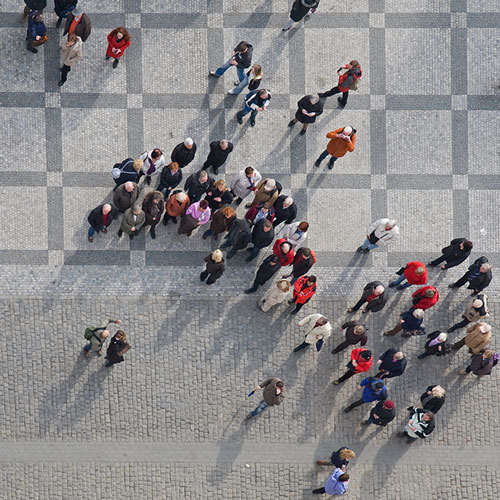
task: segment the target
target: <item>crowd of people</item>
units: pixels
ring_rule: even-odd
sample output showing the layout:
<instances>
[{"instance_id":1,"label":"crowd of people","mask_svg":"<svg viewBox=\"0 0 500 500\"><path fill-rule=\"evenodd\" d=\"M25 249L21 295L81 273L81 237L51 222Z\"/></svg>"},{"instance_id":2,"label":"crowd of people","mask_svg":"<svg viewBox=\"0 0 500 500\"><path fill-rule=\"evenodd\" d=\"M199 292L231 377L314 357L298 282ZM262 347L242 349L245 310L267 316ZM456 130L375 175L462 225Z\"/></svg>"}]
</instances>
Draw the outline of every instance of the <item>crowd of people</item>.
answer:
<instances>
[{"instance_id":1,"label":"crowd of people","mask_svg":"<svg viewBox=\"0 0 500 500\"><path fill-rule=\"evenodd\" d=\"M203 226L203 240L221 241L220 247L206 254L200 280L208 285L216 283L226 271L226 262L243 250L247 251L246 262L252 262L265 248L271 251L259 264L252 285L243 291L248 295L281 274L258 301L259 310L266 312L284 302L293 306L289 315L295 315L315 296L319 279L310 272L316 262L316 253L306 245L310 223L299 218L297 204L273 176L264 176L252 165L242 169L227 182L224 178L216 178L236 146L222 137L211 141L204 164L187 175L182 173L190 164L194 165L198 149L195 141L188 136L172 149L169 163L159 147L113 165L112 176L115 183L112 203L101 203L89 212L88 240L91 244L98 233L106 233L116 219L118 236L133 239L148 227L151 238L155 239L159 224L178 224L177 234L191 237ZM460 374L464 376L472 373L480 379L490 374L500 355L490 347L492 335L485 291L492 279L492 269L485 256L475 259L459 280L448 285L452 290L467 285L472 297L460 319L446 330L440 329L427 333L423 325L425 311L436 305L440 297L438 289L429 283L429 267L443 271L462 264L470 255L474 244L465 238L456 238L442 250L441 255L426 265L418 260L406 263L387 286L377 280L366 284L359 300L347 310L347 315L361 311L362 317L382 311L390 298L389 289L401 292L410 287L419 287L411 294L411 302L396 325L384 332L383 336L422 337L422 351L417 360L432 356L444 356L467 346L471 357ZM409 360L399 347L394 346L381 353L374 366L374 353L368 348L369 330L364 320L356 319L342 324L343 339L331 352L336 355L352 349L347 355L346 372L332 383L337 386L354 377L360 378L358 388L361 393L343 411L348 413L365 404L375 403L361 424L385 427L395 418L395 403L390 397L390 379L404 375ZM208 76L218 78L234 66L237 78L228 94L237 95L247 89L242 108L235 116L239 124L250 113L250 125L255 127L257 117L271 105L271 91L261 87L264 76L262 65L252 64L253 45L240 40L227 61ZM83 56L83 45L91 34L91 21L76 0L55 0L58 29L65 18L61 55L61 86L65 83L69 72ZM298 101L295 115L288 125L302 124L301 136L322 113L326 98L339 93L339 107L346 107L349 91L358 89L363 74L358 60L352 60L338 69L338 83L329 91L304 96ZM408 407L409 416L399 435L409 443L428 437L436 427L436 414L445 402L446 389L435 383L423 391L419 404ZM83 350L85 356L94 353L100 356L108 338L106 367L122 362L130 346L125 332L120 329L110 338L109 324L121 325L121 320L111 320L103 327L87 327L84 335L88 343ZM335 467L323 486L314 490L315 494L341 495L347 491L349 479L346 469L356 452L344 447L334 451L329 460L318 460L317 464ZM332 324L325 314L308 314L296 324L303 340L293 349L296 354L313 346L319 352L332 334ZM329 156L328 168L333 169L335 162L356 147L356 130L349 124L327 133L328 144L315 163L316 168ZM48 40L43 17L46 0L26 0L21 22L28 20L27 47L33 53ZM365 253L390 244L398 237L400 230L395 220L381 217L367 227L364 240L355 251ZM268 407L280 405L285 400L286 388L282 378L270 377L258 385L248 396L262 389L264 400L245 418L250 421ZM108 33L105 60L112 58L115 69L131 41L127 29L119 27ZM320 0L295 0L284 32L316 11ZM458 330L465 330L454 343L450 342L450 334ZM244 201L246 211L238 217L237 210Z\"/></svg>"}]
</instances>

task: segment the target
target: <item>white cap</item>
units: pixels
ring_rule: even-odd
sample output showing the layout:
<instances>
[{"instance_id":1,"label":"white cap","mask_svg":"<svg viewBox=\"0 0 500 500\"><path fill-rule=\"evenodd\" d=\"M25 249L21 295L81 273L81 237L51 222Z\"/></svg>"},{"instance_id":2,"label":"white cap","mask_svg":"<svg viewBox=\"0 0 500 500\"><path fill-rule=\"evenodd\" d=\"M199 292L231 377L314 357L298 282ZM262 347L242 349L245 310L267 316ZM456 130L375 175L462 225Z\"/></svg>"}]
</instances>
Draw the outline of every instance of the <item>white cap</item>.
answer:
<instances>
[{"instance_id":1,"label":"white cap","mask_svg":"<svg viewBox=\"0 0 500 500\"><path fill-rule=\"evenodd\" d=\"M194 142L192 138L191 137L187 137L184 141L185 146L186 145L189 145L190 146L194 144Z\"/></svg>"},{"instance_id":2,"label":"white cap","mask_svg":"<svg viewBox=\"0 0 500 500\"><path fill-rule=\"evenodd\" d=\"M276 183L274 179L267 179L265 186L264 184L264 188L266 191L270 191L276 187Z\"/></svg>"},{"instance_id":3,"label":"white cap","mask_svg":"<svg viewBox=\"0 0 500 500\"><path fill-rule=\"evenodd\" d=\"M353 131L353 130L351 126L348 126L344 127L344 128L342 132L343 134L350 135Z\"/></svg>"}]
</instances>

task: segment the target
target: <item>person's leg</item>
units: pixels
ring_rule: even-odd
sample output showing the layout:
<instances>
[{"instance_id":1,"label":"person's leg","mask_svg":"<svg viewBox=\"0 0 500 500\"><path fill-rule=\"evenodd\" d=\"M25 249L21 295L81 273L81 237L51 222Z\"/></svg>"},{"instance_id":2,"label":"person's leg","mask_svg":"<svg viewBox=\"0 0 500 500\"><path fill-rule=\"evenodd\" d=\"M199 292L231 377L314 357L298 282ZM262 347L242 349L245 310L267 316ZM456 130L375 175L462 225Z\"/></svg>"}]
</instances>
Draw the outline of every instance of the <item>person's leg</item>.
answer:
<instances>
[{"instance_id":1,"label":"person's leg","mask_svg":"<svg viewBox=\"0 0 500 500\"><path fill-rule=\"evenodd\" d=\"M458 350L462 348L465 344L465 337L458 341L452 346L454 350Z\"/></svg>"},{"instance_id":2,"label":"person's leg","mask_svg":"<svg viewBox=\"0 0 500 500\"><path fill-rule=\"evenodd\" d=\"M251 126L255 126L255 122L258 111L256 110L252 110L250 118L250 122Z\"/></svg>"},{"instance_id":3,"label":"person's leg","mask_svg":"<svg viewBox=\"0 0 500 500\"><path fill-rule=\"evenodd\" d=\"M342 97L338 99L341 106L345 107L346 104L348 99L349 91L342 93Z\"/></svg>"},{"instance_id":4,"label":"person's leg","mask_svg":"<svg viewBox=\"0 0 500 500\"><path fill-rule=\"evenodd\" d=\"M324 494L326 492L324 487L322 487L320 488L315 489L311 492L314 494Z\"/></svg>"},{"instance_id":5,"label":"person's leg","mask_svg":"<svg viewBox=\"0 0 500 500\"><path fill-rule=\"evenodd\" d=\"M27 6L25 6L23 12L21 20L21 23L25 23L28 16L30 12L30 8Z\"/></svg>"},{"instance_id":6,"label":"person's leg","mask_svg":"<svg viewBox=\"0 0 500 500\"><path fill-rule=\"evenodd\" d=\"M229 94L237 95L243 91L248 84L249 80L245 73L244 77L237 86L235 86L231 91L230 89Z\"/></svg>"},{"instance_id":7,"label":"person's leg","mask_svg":"<svg viewBox=\"0 0 500 500\"><path fill-rule=\"evenodd\" d=\"M163 220L163 224L166 226L171 218L171 216L166 212L165 212Z\"/></svg>"},{"instance_id":8,"label":"person's leg","mask_svg":"<svg viewBox=\"0 0 500 500\"><path fill-rule=\"evenodd\" d=\"M164 188L165 190L167 186L163 184L161 180L160 181L158 185L157 184L156 190L160 192L163 192Z\"/></svg>"},{"instance_id":9,"label":"person's leg","mask_svg":"<svg viewBox=\"0 0 500 500\"><path fill-rule=\"evenodd\" d=\"M398 323L394 328L383 333L387 336L391 336L395 335L403 329L403 327L401 323Z\"/></svg>"},{"instance_id":10,"label":"person's leg","mask_svg":"<svg viewBox=\"0 0 500 500\"><path fill-rule=\"evenodd\" d=\"M453 325L452 327L448 328L447 332L450 333L458 329L466 327L469 323L469 320L465 318L463 320Z\"/></svg>"},{"instance_id":11,"label":"person's leg","mask_svg":"<svg viewBox=\"0 0 500 500\"><path fill-rule=\"evenodd\" d=\"M347 380L355 375L355 372L351 370L348 370L347 372L338 379L337 379L336 383L338 384L343 382Z\"/></svg>"},{"instance_id":12,"label":"person's leg","mask_svg":"<svg viewBox=\"0 0 500 500\"><path fill-rule=\"evenodd\" d=\"M298 122L297 118L293 118L288 124L289 127L290 125L290 127L294 125Z\"/></svg>"},{"instance_id":13,"label":"person's leg","mask_svg":"<svg viewBox=\"0 0 500 500\"><path fill-rule=\"evenodd\" d=\"M210 275L206 283L208 284L206 285L210 285L216 282L216 279L215 279Z\"/></svg>"},{"instance_id":14,"label":"person's leg","mask_svg":"<svg viewBox=\"0 0 500 500\"><path fill-rule=\"evenodd\" d=\"M355 312L358 311L361 307L366 301L364 298L360 298L356 304L351 308L347 311L351 312Z\"/></svg>"},{"instance_id":15,"label":"person's leg","mask_svg":"<svg viewBox=\"0 0 500 500\"><path fill-rule=\"evenodd\" d=\"M200 273L200 280L203 281L208 277L208 273L209 274L207 270L206 269Z\"/></svg>"},{"instance_id":16,"label":"person's leg","mask_svg":"<svg viewBox=\"0 0 500 500\"><path fill-rule=\"evenodd\" d=\"M445 255L441 255L441 256L434 260L428 263L430 264L427 265L432 266L436 266L440 264L445 261L446 258Z\"/></svg>"},{"instance_id":17,"label":"person's leg","mask_svg":"<svg viewBox=\"0 0 500 500\"><path fill-rule=\"evenodd\" d=\"M355 408L365 403L361 397L359 400L357 400L349 405L348 407L344 409L344 412L347 413L351 411Z\"/></svg>"},{"instance_id":18,"label":"person's leg","mask_svg":"<svg viewBox=\"0 0 500 500\"><path fill-rule=\"evenodd\" d=\"M399 285L406 279L404 275L405 274L401 274L397 279L389 284L390 287L394 287Z\"/></svg>"},{"instance_id":19,"label":"person's leg","mask_svg":"<svg viewBox=\"0 0 500 500\"><path fill-rule=\"evenodd\" d=\"M458 281L453 284L449 285L450 288L457 288L461 287L467 283L468 279L468 273L465 273Z\"/></svg>"},{"instance_id":20,"label":"person's leg","mask_svg":"<svg viewBox=\"0 0 500 500\"><path fill-rule=\"evenodd\" d=\"M295 23L291 18L287 23L282 29L283 32L288 31Z\"/></svg>"},{"instance_id":21,"label":"person's leg","mask_svg":"<svg viewBox=\"0 0 500 500\"><path fill-rule=\"evenodd\" d=\"M242 119L246 114L247 114L253 110L245 105L243 109L239 111L236 115L238 121L241 125Z\"/></svg>"},{"instance_id":22,"label":"person's leg","mask_svg":"<svg viewBox=\"0 0 500 500\"><path fill-rule=\"evenodd\" d=\"M303 343L294 348L293 352L297 352L303 349L305 349L309 347L311 345L304 341Z\"/></svg>"},{"instance_id":23,"label":"person's leg","mask_svg":"<svg viewBox=\"0 0 500 500\"><path fill-rule=\"evenodd\" d=\"M92 226L90 226L88 232L88 237L93 237L96 231Z\"/></svg>"},{"instance_id":24,"label":"person's leg","mask_svg":"<svg viewBox=\"0 0 500 500\"><path fill-rule=\"evenodd\" d=\"M294 310L289 314L294 315L296 315L301 309L304 305L305 304L297 303Z\"/></svg>"},{"instance_id":25,"label":"person's leg","mask_svg":"<svg viewBox=\"0 0 500 500\"><path fill-rule=\"evenodd\" d=\"M67 81L67 76L71 69L69 66L65 65L63 65L60 71L61 71L61 82L63 83Z\"/></svg>"},{"instance_id":26,"label":"person's leg","mask_svg":"<svg viewBox=\"0 0 500 500\"><path fill-rule=\"evenodd\" d=\"M334 87L330 90L323 93L318 93L319 97L329 97L334 95L338 93L341 93L337 85L336 87Z\"/></svg>"},{"instance_id":27,"label":"person's leg","mask_svg":"<svg viewBox=\"0 0 500 500\"><path fill-rule=\"evenodd\" d=\"M248 79L245 73L245 69L243 68L238 68L238 67L236 68L238 77L240 84L241 84L246 78L248 82Z\"/></svg>"},{"instance_id":28,"label":"person's leg","mask_svg":"<svg viewBox=\"0 0 500 500\"><path fill-rule=\"evenodd\" d=\"M213 230L209 228L210 229L208 229L204 232L202 237L204 240L208 238L209 236L213 234Z\"/></svg>"},{"instance_id":29,"label":"person's leg","mask_svg":"<svg viewBox=\"0 0 500 500\"><path fill-rule=\"evenodd\" d=\"M217 69L213 74L213 76L217 76L219 77L223 75L227 69L229 69L231 65L230 63L231 59L230 58L227 62L218 68Z\"/></svg>"},{"instance_id":30,"label":"person's leg","mask_svg":"<svg viewBox=\"0 0 500 500\"><path fill-rule=\"evenodd\" d=\"M91 348L91 344L89 342L88 344L84 346L83 350L83 354L86 356L88 356Z\"/></svg>"},{"instance_id":31,"label":"person's leg","mask_svg":"<svg viewBox=\"0 0 500 500\"><path fill-rule=\"evenodd\" d=\"M329 169L333 169L335 161L339 158L332 155L329 160L328 167Z\"/></svg>"},{"instance_id":32,"label":"person's leg","mask_svg":"<svg viewBox=\"0 0 500 500\"><path fill-rule=\"evenodd\" d=\"M292 285L294 285L294 284L298 279L299 277L292 276L292 280L291 278L290 283Z\"/></svg>"},{"instance_id":33,"label":"person's leg","mask_svg":"<svg viewBox=\"0 0 500 500\"><path fill-rule=\"evenodd\" d=\"M227 252L226 258L229 259L233 258L237 251L234 247L234 245L228 253Z\"/></svg>"},{"instance_id":34,"label":"person's leg","mask_svg":"<svg viewBox=\"0 0 500 500\"><path fill-rule=\"evenodd\" d=\"M430 355L431 355L431 353L427 351L425 351L425 352L419 355L418 354L418 359L422 359Z\"/></svg>"},{"instance_id":35,"label":"person's leg","mask_svg":"<svg viewBox=\"0 0 500 500\"><path fill-rule=\"evenodd\" d=\"M119 62L119 58L114 58L114 61L112 67L115 68L118 66Z\"/></svg>"},{"instance_id":36,"label":"person's leg","mask_svg":"<svg viewBox=\"0 0 500 500\"><path fill-rule=\"evenodd\" d=\"M349 347L350 344L349 343L346 339L331 351L332 354L335 354Z\"/></svg>"},{"instance_id":37,"label":"person's leg","mask_svg":"<svg viewBox=\"0 0 500 500\"><path fill-rule=\"evenodd\" d=\"M301 132L302 135L305 134L306 131L309 125L309 123L303 123L303 126Z\"/></svg>"},{"instance_id":38,"label":"person's leg","mask_svg":"<svg viewBox=\"0 0 500 500\"><path fill-rule=\"evenodd\" d=\"M378 245L374 244L370 243L370 242L367 237L360 247L361 249L366 250L371 250L378 247L376 246Z\"/></svg>"},{"instance_id":39,"label":"person's leg","mask_svg":"<svg viewBox=\"0 0 500 500\"><path fill-rule=\"evenodd\" d=\"M319 156L316 162L317 165L319 165L329 154L327 150L325 149Z\"/></svg>"},{"instance_id":40,"label":"person's leg","mask_svg":"<svg viewBox=\"0 0 500 500\"><path fill-rule=\"evenodd\" d=\"M246 261L249 262L254 259L256 258L260 251L260 248L254 246L250 249L250 253L249 257L247 257Z\"/></svg>"},{"instance_id":41,"label":"person's leg","mask_svg":"<svg viewBox=\"0 0 500 500\"><path fill-rule=\"evenodd\" d=\"M267 404L264 400L251 412L250 416L254 417L259 414L267 408Z\"/></svg>"}]
</instances>

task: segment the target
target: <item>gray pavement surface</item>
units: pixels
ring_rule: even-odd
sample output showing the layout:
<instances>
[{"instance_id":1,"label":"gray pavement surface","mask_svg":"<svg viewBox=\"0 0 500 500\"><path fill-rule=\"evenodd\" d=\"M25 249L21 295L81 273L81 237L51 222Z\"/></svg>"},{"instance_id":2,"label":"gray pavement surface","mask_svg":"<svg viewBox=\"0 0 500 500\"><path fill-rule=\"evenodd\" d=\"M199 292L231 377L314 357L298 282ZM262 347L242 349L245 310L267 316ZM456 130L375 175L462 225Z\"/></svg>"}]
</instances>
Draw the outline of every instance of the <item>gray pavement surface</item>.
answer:
<instances>
[{"instance_id":1,"label":"gray pavement surface","mask_svg":"<svg viewBox=\"0 0 500 500\"><path fill-rule=\"evenodd\" d=\"M426 262L454 237L467 236L475 242L473 258L486 254L495 267L500 263L499 200L500 8L493 0L398 0L322 1L317 13L284 35L280 29L287 21L291 1L244 3L234 0L80 2L92 20L93 31L84 48L84 58L70 74L64 87L58 88L58 31L50 0L46 16L49 40L36 56L25 50L25 27L20 24L21 0L0 0L1 71L0 190L5 223L0 243L0 311L4 341L0 359L0 499L241 499L312 498L310 491L324 481L330 471L313 463L344 444L359 454L351 465L350 499L495 499L499 482L498 375L480 381L456 375L469 359L465 349L448 357L417 360L425 339L386 338L381 335L410 304L409 292L392 292L388 307L369 319L371 347L377 357L390 346L401 346L410 357L405 376L388 383L397 408L398 418L385 430L359 427L369 405L346 415L341 410L354 399L356 379L335 388L331 382L344 372L348 354L330 355L346 312L368 280L388 281L403 263L417 259ZM296 318L318 311L330 317L336 331L322 351L291 352L302 339L284 304L266 315L255 308L258 295L242 295L256 270L239 256L231 260L222 279L208 289L198 279L204 256L217 247L197 234L190 239L176 235L175 228L159 226L156 241L144 232L133 241L117 238L118 223L91 244L86 239L88 211L111 196L113 163L158 146L168 154L188 134L199 144L195 161L184 170L185 177L202 166L210 141L227 137L236 147L218 176L227 180L249 163L278 180L299 205L299 218L311 222L308 244L317 253L318 294ZM215 82L206 75L224 61L241 38L254 43L254 61L264 67L264 85L274 94L269 108L253 128L238 125L234 117L244 98L226 95L235 76L231 71ZM353 58L358 58L365 72L358 93L352 92L343 111L331 97L320 120L302 137L286 126L303 94L326 90L336 84L336 68ZM441 383L449 392L435 431L426 441L407 447L394 437L406 419L405 410L430 383ZM85 326L119 316L133 346L124 363L106 371L99 359L81 356ZM431 270L428 281L441 291L441 302L425 316L426 330L444 329L459 319L469 296L465 290L450 292L446 285L460 276L466 266L443 273ZM261 399L245 397L251 388L270 374L283 377L289 393L282 407L270 409L247 425L242 419ZM397 219L402 237L391 246L362 257L353 253L371 220L388 216ZM333 172L313 163L326 144L326 132L350 124L359 131L355 151L338 161ZM107 32L121 24L128 28L133 42L115 71L104 59ZM499 283L495 278L488 290L493 327L500 312Z\"/></svg>"}]
</instances>

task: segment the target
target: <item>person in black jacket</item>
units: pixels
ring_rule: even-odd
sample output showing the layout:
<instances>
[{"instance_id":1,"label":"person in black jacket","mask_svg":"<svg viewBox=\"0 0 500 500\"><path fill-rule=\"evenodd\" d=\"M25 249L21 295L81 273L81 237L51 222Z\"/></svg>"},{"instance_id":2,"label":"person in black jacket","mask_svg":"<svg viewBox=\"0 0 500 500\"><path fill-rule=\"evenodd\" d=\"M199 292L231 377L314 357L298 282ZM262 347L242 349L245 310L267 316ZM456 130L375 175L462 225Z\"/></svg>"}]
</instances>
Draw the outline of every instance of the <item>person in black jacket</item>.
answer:
<instances>
[{"instance_id":1,"label":"person in black jacket","mask_svg":"<svg viewBox=\"0 0 500 500\"><path fill-rule=\"evenodd\" d=\"M222 275L225 269L225 265L223 255L221 251L218 249L213 252L204 258L204 260L207 264L205 270L201 272L200 276L200 280L204 281L208 278L206 282L207 285L210 285L216 282Z\"/></svg>"},{"instance_id":2,"label":"person in black jacket","mask_svg":"<svg viewBox=\"0 0 500 500\"><path fill-rule=\"evenodd\" d=\"M163 199L167 200L175 187L179 185L183 178L181 169L179 168L179 164L176 162L172 162L163 169L160 175L160 179L156 190L162 193L164 189L166 189Z\"/></svg>"},{"instance_id":3,"label":"person in black jacket","mask_svg":"<svg viewBox=\"0 0 500 500\"><path fill-rule=\"evenodd\" d=\"M428 339L425 344L425 352L419 355L417 359L422 359L428 356L434 355L439 356L443 356L447 354L447 334L438 330L427 335Z\"/></svg>"},{"instance_id":4,"label":"person in black jacket","mask_svg":"<svg viewBox=\"0 0 500 500\"><path fill-rule=\"evenodd\" d=\"M192 162L194 158L196 153L197 147L195 143L191 137L187 137L184 141L176 146L173 150L171 154L171 161L178 163L181 169L185 167Z\"/></svg>"},{"instance_id":5,"label":"person in black jacket","mask_svg":"<svg viewBox=\"0 0 500 500\"><path fill-rule=\"evenodd\" d=\"M361 425L368 425L372 424L377 425L382 427L386 427L395 417L395 412L394 405L393 401L389 400L379 401L371 410L369 418L365 420L361 421Z\"/></svg>"},{"instance_id":6,"label":"person in black jacket","mask_svg":"<svg viewBox=\"0 0 500 500\"><path fill-rule=\"evenodd\" d=\"M36 10L39 14L43 14L43 10L47 7L47 0L24 0L25 5L21 20L21 23L24 24L30 12L31 11Z\"/></svg>"},{"instance_id":7,"label":"person in black jacket","mask_svg":"<svg viewBox=\"0 0 500 500\"><path fill-rule=\"evenodd\" d=\"M201 171L192 174L188 177L185 183L184 188L189 198L192 203L200 201L202 196L213 186L214 180L205 170L199 170Z\"/></svg>"},{"instance_id":8,"label":"person in black jacket","mask_svg":"<svg viewBox=\"0 0 500 500\"><path fill-rule=\"evenodd\" d=\"M375 376L382 379L385 378L391 378L401 376L404 372L406 368L407 364L407 360L403 353L397 349L391 348L386 351L381 355L377 364L379 371L379 373Z\"/></svg>"},{"instance_id":9,"label":"person in black jacket","mask_svg":"<svg viewBox=\"0 0 500 500\"><path fill-rule=\"evenodd\" d=\"M54 10L58 18L56 25L56 28L59 28L62 22L62 19L67 17L70 12L76 7L78 0L54 0Z\"/></svg>"},{"instance_id":10,"label":"person in black jacket","mask_svg":"<svg viewBox=\"0 0 500 500\"><path fill-rule=\"evenodd\" d=\"M207 201L213 214L217 210L223 207L232 203L233 197L231 190L227 187L224 180L220 179L215 181L206 194L205 198Z\"/></svg>"},{"instance_id":11,"label":"person in black jacket","mask_svg":"<svg viewBox=\"0 0 500 500\"><path fill-rule=\"evenodd\" d=\"M261 219L253 226L252 235L252 240L253 246L247 249L251 254L246 258L246 262L249 262L256 258L259 253L261 249L271 245L275 235L274 229L271 222L267 219Z\"/></svg>"},{"instance_id":12,"label":"person in black jacket","mask_svg":"<svg viewBox=\"0 0 500 500\"><path fill-rule=\"evenodd\" d=\"M298 109L295 114L295 118L290 121L288 125L290 127L294 126L298 121L304 125L299 135L304 135L310 123L315 123L317 117L323 113L323 107L324 105L317 94L307 95L301 98L297 103Z\"/></svg>"},{"instance_id":13,"label":"person in black jacket","mask_svg":"<svg viewBox=\"0 0 500 500\"><path fill-rule=\"evenodd\" d=\"M229 155L233 150L233 144L225 139L219 141L214 141L210 143L210 152L207 159L203 165L203 169L207 171L209 167L212 167L215 174L218 175L218 170L226 161Z\"/></svg>"},{"instance_id":14,"label":"person in black jacket","mask_svg":"<svg viewBox=\"0 0 500 500\"><path fill-rule=\"evenodd\" d=\"M442 270L449 269L458 265L468 258L473 247L473 243L463 237L451 240L450 245L441 250L442 255L436 259L428 263L428 266L434 267L445 261L447 263L440 266Z\"/></svg>"},{"instance_id":15,"label":"person in black jacket","mask_svg":"<svg viewBox=\"0 0 500 500\"><path fill-rule=\"evenodd\" d=\"M274 228L282 222L286 224L290 224L294 221L297 216L297 206L292 198L285 195L280 195L276 200L274 204L275 218L273 224Z\"/></svg>"},{"instance_id":16,"label":"person in black jacket","mask_svg":"<svg viewBox=\"0 0 500 500\"><path fill-rule=\"evenodd\" d=\"M334 452L333 451L330 460L317 460L316 463L318 465L324 465L329 466L333 465L337 468L345 468L349 465L349 461L355 459L355 452L351 450L346 447L342 447Z\"/></svg>"},{"instance_id":17,"label":"person in black jacket","mask_svg":"<svg viewBox=\"0 0 500 500\"><path fill-rule=\"evenodd\" d=\"M387 301L387 293L384 287L380 281L374 281L369 283L364 287L362 296L358 302L352 307L347 310L348 313L356 312L366 302L367 304L362 313L377 312L383 309Z\"/></svg>"},{"instance_id":18,"label":"person in black jacket","mask_svg":"<svg viewBox=\"0 0 500 500\"><path fill-rule=\"evenodd\" d=\"M430 385L426 390L420 397L420 401L423 409L433 412L434 414L438 412L445 403L445 399L446 391L441 386L437 385ZM414 407L412 406L408 408L408 411L414 411Z\"/></svg>"},{"instance_id":19,"label":"person in black jacket","mask_svg":"<svg viewBox=\"0 0 500 500\"><path fill-rule=\"evenodd\" d=\"M128 181L137 182L139 173L143 166L143 161L140 159L127 158L123 162L114 164L112 171L113 178L116 185L113 189L114 191L122 184Z\"/></svg>"},{"instance_id":20,"label":"person in black jacket","mask_svg":"<svg viewBox=\"0 0 500 500\"><path fill-rule=\"evenodd\" d=\"M449 288L459 288L469 282L469 286L466 288L474 290L471 294L473 296L477 294L486 288L492 280L491 266L488 264L488 260L484 255L475 261L469 268L467 272L456 282L449 285Z\"/></svg>"},{"instance_id":21,"label":"person in black jacket","mask_svg":"<svg viewBox=\"0 0 500 500\"><path fill-rule=\"evenodd\" d=\"M235 255L237 251L246 248L252 238L252 234L250 225L246 219L235 219L225 238L226 242L220 246L223 248L227 248L232 247L225 258L230 259Z\"/></svg>"},{"instance_id":22,"label":"person in black jacket","mask_svg":"<svg viewBox=\"0 0 500 500\"><path fill-rule=\"evenodd\" d=\"M286 25L282 29L283 33L287 31L296 23L300 21L305 17L310 15L314 13L319 5L320 0L295 0L292 6L290 14L290 19Z\"/></svg>"},{"instance_id":23,"label":"person in black jacket","mask_svg":"<svg viewBox=\"0 0 500 500\"><path fill-rule=\"evenodd\" d=\"M107 233L107 228L111 223L117 216L119 212L117 208L110 204L101 204L95 208L91 211L88 217L88 221L90 225L88 232L88 241L92 243L94 234L100 232Z\"/></svg>"},{"instance_id":24,"label":"person in black jacket","mask_svg":"<svg viewBox=\"0 0 500 500\"><path fill-rule=\"evenodd\" d=\"M241 40L235 48L229 60L215 71L212 71L208 74L213 77L220 77L232 66L236 67L239 82L235 82L235 85L244 80L245 76L245 69L250 67L253 53L253 46L249 43Z\"/></svg>"},{"instance_id":25,"label":"person in black jacket","mask_svg":"<svg viewBox=\"0 0 500 500\"><path fill-rule=\"evenodd\" d=\"M105 359L108 359L104 366L109 367L113 365L113 364L120 363L124 361L123 355L130 350L131 346L127 341L126 333L122 330L118 330L111 340L107 349L107 353Z\"/></svg>"},{"instance_id":26,"label":"person in black jacket","mask_svg":"<svg viewBox=\"0 0 500 500\"><path fill-rule=\"evenodd\" d=\"M315 254L312 250L306 247L301 247L296 251L292 265L292 272L288 275L282 277L287 278L293 277L290 282L293 285L297 280L301 276L305 275L312 267L316 261Z\"/></svg>"},{"instance_id":27,"label":"person in black jacket","mask_svg":"<svg viewBox=\"0 0 500 500\"><path fill-rule=\"evenodd\" d=\"M272 254L265 258L261 264L258 269L251 288L244 290L244 293L248 294L252 293L256 291L260 285L264 285L268 280L272 278L281 267L278 256L274 254Z\"/></svg>"}]
</instances>

